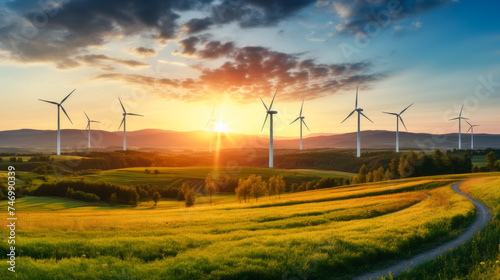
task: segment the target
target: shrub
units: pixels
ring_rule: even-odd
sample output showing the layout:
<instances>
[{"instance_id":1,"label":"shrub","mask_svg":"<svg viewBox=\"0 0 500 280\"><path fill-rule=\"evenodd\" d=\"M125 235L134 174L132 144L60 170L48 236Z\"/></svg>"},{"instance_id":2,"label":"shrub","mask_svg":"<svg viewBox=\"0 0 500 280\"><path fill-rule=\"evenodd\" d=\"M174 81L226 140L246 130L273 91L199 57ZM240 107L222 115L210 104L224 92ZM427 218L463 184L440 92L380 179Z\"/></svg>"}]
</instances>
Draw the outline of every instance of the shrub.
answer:
<instances>
[{"instance_id":1,"label":"shrub","mask_svg":"<svg viewBox=\"0 0 500 280\"><path fill-rule=\"evenodd\" d=\"M75 191L71 188L68 188L66 193L66 197L73 199L91 202L94 202L100 200L100 198L96 195L92 193L88 193L81 191Z\"/></svg>"}]
</instances>

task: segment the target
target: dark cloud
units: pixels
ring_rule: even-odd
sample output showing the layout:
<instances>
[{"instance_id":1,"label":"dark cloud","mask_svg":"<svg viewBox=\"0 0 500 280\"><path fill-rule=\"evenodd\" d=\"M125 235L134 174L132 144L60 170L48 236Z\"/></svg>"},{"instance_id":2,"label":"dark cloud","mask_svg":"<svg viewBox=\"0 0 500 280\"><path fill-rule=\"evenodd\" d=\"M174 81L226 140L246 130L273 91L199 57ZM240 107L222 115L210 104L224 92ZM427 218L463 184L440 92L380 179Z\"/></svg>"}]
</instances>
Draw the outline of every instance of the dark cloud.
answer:
<instances>
[{"instance_id":1,"label":"dark cloud","mask_svg":"<svg viewBox=\"0 0 500 280\"><path fill-rule=\"evenodd\" d=\"M210 99L230 98L235 101L246 102L262 96L266 96L279 86L283 100L314 99L333 94L343 90L351 89L358 85L365 85L384 78L384 74L371 72L371 63L365 62L333 64L319 63L311 59L304 59L302 54L290 54L274 51L268 48L256 46L237 47L233 42L221 42L192 36L178 43L184 49L176 54L208 59L221 58L226 60L220 67L212 68L198 68L200 75L197 79L174 80L132 75L113 75L99 76L97 79L116 80L144 87L150 92L156 93L167 98L178 98L184 100L196 101Z\"/></svg>"},{"instance_id":2,"label":"dark cloud","mask_svg":"<svg viewBox=\"0 0 500 280\"><path fill-rule=\"evenodd\" d=\"M192 19L183 25L183 27L187 34L192 34L204 31L210 28L210 26L214 24L213 20L209 17L207 17L200 19L196 18Z\"/></svg>"},{"instance_id":3,"label":"dark cloud","mask_svg":"<svg viewBox=\"0 0 500 280\"><path fill-rule=\"evenodd\" d=\"M156 56L157 55L157 51L153 49L144 47L135 47L130 50L133 54L139 57L143 57L147 58Z\"/></svg>"},{"instance_id":4,"label":"dark cloud","mask_svg":"<svg viewBox=\"0 0 500 280\"><path fill-rule=\"evenodd\" d=\"M225 0L219 5L212 8L212 18L214 22L221 24L235 21L239 23L240 26L244 28L262 26L269 26L277 24L280 21L296 14L300 10L306 7L314 4L317 0L245 0Z\"/></svg>"},{"instance_id":5,"label":"dark cloud","mask_svg":"<svg viewBox=\"0 0 500 280\"><path fill-rule=\"evenodd\" d=\"M177 51L174 51L173 54L179 54L184 56L211 59L215 59L220 57L229 55L233 51L235 50L235 46L233 42L209 41L207 37L191 36L181 41L177 44L183 49L181 52ZM199 48L197 45L200 43L204 45Z\"/></svg>"},{"instance_id":6,"label":"dark cloud","mask_svg":"<svg viewBox=\"0 0 500 280\"><path fill-rule=\"evenodd\" d=\"M389 0L382 0L378 1L368 0L359 0L355 1L349 0L333 0L328 2L323 1L317 2L322 6L329 6L334 9L344 22L336 26L337 30L351 34L366 33L368 29L374 29L376 24L386 28L388 24L409 18L411 16L423 13L449 3L458 1L454 0L401 0L397 1Z\"/></svg>"}]
</instances>

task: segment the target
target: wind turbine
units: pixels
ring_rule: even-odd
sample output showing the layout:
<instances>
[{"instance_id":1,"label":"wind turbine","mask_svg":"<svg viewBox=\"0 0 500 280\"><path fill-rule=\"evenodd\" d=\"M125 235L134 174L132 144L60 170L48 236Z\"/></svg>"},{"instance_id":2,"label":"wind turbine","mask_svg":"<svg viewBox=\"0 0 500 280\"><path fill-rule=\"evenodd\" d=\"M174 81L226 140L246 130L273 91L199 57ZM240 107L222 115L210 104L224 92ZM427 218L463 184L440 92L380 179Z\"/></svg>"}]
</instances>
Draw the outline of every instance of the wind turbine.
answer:
<instances>
[{"instance_id":1,"label":"wind turbine","mask_svg":"<svg viewBox=\"0 0 500 280\"><path fill-rule=\"evenodd\" d=\"M343 123L344 122L356 112L358 113L358 121L357 140L357 157L359 157L361 156L360 145L360 118L361 114L363 116L371 122L373 123L367 116L363 114L363 110L362 108L358 108L358 88L357 86L356 94L355 109L340 123Z\"/></svg>"},{"instance_id":2,"label":"wind turbine","mask_svg":"<svg viewBox=\"0 0 500 280\"><path fill-rule=\"evenodd\" d=\"M461 119L468 120L468 118L466 118L462 117L463 105L462 106L459 116L455 118L450 119L449 121L456 120L458 119L459 121L459 136L458 149L461 149Z\"/></svg>"},{"instance_id":3,"label":"wind turbine","mask_svg":"<svg viewBox=\"0 0 500 280\"><path fill-rule=\"evenodd\" d=\"M302 124L304 124L309 131L310 131L307 125L304 120L304 118L306 117L302 116L303 107L304 103L304 100L303 100L300 112L299 117L289 124L292 124L298 120L300 119L300 150L304 149L303 148L302 141Z\"/></svg>"},{"instance_id":4,"label":"wind turbine","mask_svg":"<svg viewBox=\"0 0 500 280\"><path fill-rule=\"evenodd\" d=\"M270 138L269 157L269 168L273 168L273 115L279 113L276 111L272 111L272 106L277 93L278 89L277 89L270 105L269 108L266 105L262 99L261 97L261 100L266 110L266 117L262 128L261 131L263 130L266 123L268 117L270 116Z\"/></svg>"},{"instance_id":5,"label":"wind turbine","mask_svg":"<svg viewBox=\"0 0 500 280\"><path fill-rule=\"evenodd\" d=\"M413 103L407 107L398 114L396 113L383 112L383 113L393 115L395 115L397 120L396 140L396 152L399 152L399 122L401 119L401 122L406 130L407 131L408 131L401 116L407 109L413 105Z\"/></svg>"},{"instance_id":6,"label":"wind turbine","mask_svg":"<svg viewBox=\"0 0 500 280\"><path fill-rule=\"evenodd\" d=\"M467 132L471 131L471 148L473 151L474 147L474 127L480 126L478 125L472 125L467 121L466 121L469 125L470 127L468 131L467 129Z\"/></svg>"},{"instance_id":7,"label":"wind turbine","mask_svg":"<svg viewBox=\"0 0 500 280\"><path fill-rule=\"evenodd\" d=\"M88 120L88 126L87 124L88 134L88 147L90 150L91 146L91 130L90 125L92 122L97 123L102 123L98 121L90 120L90 119L86 113L84 112L85 115Z\"/></svg>"},{"instance_id":8,"label":"wind turbine","mask_svg":"<svg viewBox=\"0 0 500 280\"><path fill-rule=\"evenodd\" d=\"M124 151L126 151L126 117L127 115L140 116L144 116L142 115L131 113L127 113L119 97L118 98L119 100L122 108L123 110L123 117L122 121L118 130L120 129L123 124L124 130L123 148Z\"/></svg>"},{"instance_id":9,"label":"wind turbine","mask_svg":"<svg viewBox=\"0 0 500 280\"><path fill-rule=\"evenodd\" d=\"M215 123L216 119L214 119L215 106L214 106L212 114L210 118L207 123L207 124L205 128L209 127L208 128L210 132L210 144L209 151L211 154L212 150L212 143L213 133L215 129Z\"/></svg>"},{"instance_id":10,"label":"wind turbine","mask_svg":"<svg viewBox=\"0 0 500 280\"><path fill-rule=\"evenodd\" d=\"M61 154L60 149L60 109L62 109L64 113L72 124L72 122L70 118L65 110L62 105L62 103L77 89L75 89L69 94L59 103L51 101L44 100L42 99L38 99L41 101L56 105L57 105L58 109L57 129L57 155L59 155Z\"/></svg>"}]
</instances>

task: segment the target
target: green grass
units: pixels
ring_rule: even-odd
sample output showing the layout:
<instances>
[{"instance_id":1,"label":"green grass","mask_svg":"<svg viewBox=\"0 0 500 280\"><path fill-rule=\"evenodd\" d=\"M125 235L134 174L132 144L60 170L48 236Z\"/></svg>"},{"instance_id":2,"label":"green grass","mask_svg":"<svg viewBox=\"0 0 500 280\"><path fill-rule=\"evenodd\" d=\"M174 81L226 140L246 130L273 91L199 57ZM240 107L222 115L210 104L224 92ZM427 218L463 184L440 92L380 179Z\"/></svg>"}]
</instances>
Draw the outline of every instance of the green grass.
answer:
<instances>
[{"instance_id":1,"label":"green grass","mask_svg":"<svg viewBox=\"0 0 500 280\"><path fill-rule=\"evenodd\" d=\"M179 185L186 180L204 180L209 173L215 178L219 176L225 176L245 178L252 174L257 174L266 179L274 175L282 174L286 179L296 181L308 181L325 177L329 177L350 178L356 174L334 171L310 170L300 169L296 170L276 169L249 167L235 167L234 169L206 167L156 167L144 168L140 168L128 168L103 171L86 172L81 176L91 180L102 180L114 183L134 185L137 184L162 185L169 185L174 184ZM161 174L153 174L154 170L158 170ZM145 172L146 169L151 170L151 175Z\"/></svg>"},{"instance_id":2,"label":"green grass","mask_svg":"<svg viewBox=\"0 0 500 280\"><path fill-rule=\"evenodd\" d=\"M150 202L136 206L110 207L104 204L78 202L61 198L38 198L26 197L18 200L17 208L19 221L17 250L20 255L16 279L283 279L307 275L307 279L322 279L334 277L345 279L382 264L403 258L455 237L468 224L452 225L452 220L458 217L473 217L473 206L469 201L453 192L449 186L453 180L403 180L399 182L387 182L302 192L282 195L281 199L265 197L247 204L236 203L234 195L218 195L213 199L222 199L214 205L199 204L187 209L181 201L161 201L156 208ZM107 178L117 178L125 174L124 181L141 173L142 169L118 170ZM188 173L185 169L160 169L166 178ZM0 235L6 235L6 220L3 211L0 217ZM192 176L205 176L208 169L197 168ZM0 255L5 257L7 244L1 240ZM0 269L7 270L5 259L0 259ZM297 171L296 176L310 176L307 171ZM273 171L267 170L262 176L271 176ZM203 197L197 197L199 203L207 200ZM6 201L2 201L0 205L5 208Z\"/></svg>"}]
</instances>

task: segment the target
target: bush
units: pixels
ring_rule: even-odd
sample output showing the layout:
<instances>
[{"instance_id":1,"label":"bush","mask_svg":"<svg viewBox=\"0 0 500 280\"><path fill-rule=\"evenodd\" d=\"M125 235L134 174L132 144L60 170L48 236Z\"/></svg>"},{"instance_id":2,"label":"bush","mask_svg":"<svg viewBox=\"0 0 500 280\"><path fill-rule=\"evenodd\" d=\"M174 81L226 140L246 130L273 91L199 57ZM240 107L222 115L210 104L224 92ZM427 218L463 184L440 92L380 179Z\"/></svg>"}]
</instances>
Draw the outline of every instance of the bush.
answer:
<instances>
[{"instance_id":1,"label":"bush","mask_svg":"<svg viewBox=\"0 0 500 280\"><path fill-rule=\"evenodd\" d=\"M76 191L81 191L87 193L95 194L102 201L106 201L110 202L111 194L116 193L116 202L128 204L137 204L139 200L139 195L135 188L106 182L92 182L81 180L77 181L67 180L56 182L44 183L39 186L39 188L34 191L34 196L57 196L62 197L66 196L68 188L70 188Z\"/></svg>"},{"instance_id":2,"label":"bush","mask_svg":"<svg viewBox=\"0 0 500 280\"><path fill-rule=\"evenodd\" d=\"M100 199L98 196L92 193L88 193L81 191L75 191L71 188L68 188L66 193L66 197L73 199L80 200L84 201L91 202L99 201Z\"/></svg>"}]
</instances>

